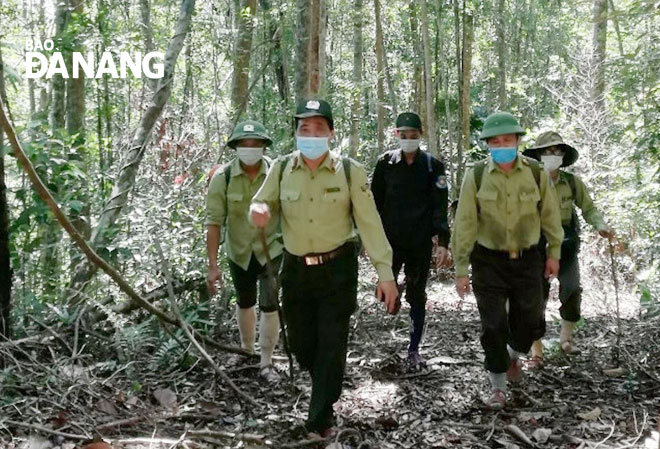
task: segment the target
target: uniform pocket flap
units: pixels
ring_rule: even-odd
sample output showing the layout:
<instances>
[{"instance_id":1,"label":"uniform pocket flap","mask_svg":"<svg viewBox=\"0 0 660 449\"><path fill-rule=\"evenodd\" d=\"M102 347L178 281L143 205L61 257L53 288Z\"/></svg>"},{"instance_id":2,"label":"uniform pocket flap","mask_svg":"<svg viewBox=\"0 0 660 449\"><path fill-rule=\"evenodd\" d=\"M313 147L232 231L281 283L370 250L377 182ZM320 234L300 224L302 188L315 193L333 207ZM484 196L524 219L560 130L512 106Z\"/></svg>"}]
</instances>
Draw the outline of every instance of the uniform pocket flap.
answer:
<instances>
[{"instance_id":1,"label":"uniform pocket flap","mask_svg":"<svg viewBox=\"0 0 660 449\"><path fill-rule=\"evenodd\" d=\"M495 201L496 200L498 195L496 191L486 191L482 190L477 193L476 197L481 200Z\"/></svg>"},{"instance_id":2,"label":"uniform pocket flap","mask_svg":"<svg viewBox=\"0 0 660 449\"><path fill-rule=\"evenodd\" d=\"M283 201L295 201L299 199L300 195L300 191L294 191L282 190L280 194L280 199Z\"/></svg>"},{"instance_id":3,"label":"uniform pocket flap","mask_svg":"<svg viewBox=\"0 0 660 449\"><path fill-rule=\"evenodd\" d=\"M540 196L539 192L535 191L531 191L533 192L520 192L520 201L528 201L539 202L540 200Z\"/></svg>"},{"instance_id":4,"label":"uniform pocket flap","mask_svg":"<svg viewBox=\"0 0 660 449\"><path fill-rule=\"evenodd\" d=\"M228 201L242 201L244 196L242 193L228 193L227 196Z\"/></svg>"}]
</instances>

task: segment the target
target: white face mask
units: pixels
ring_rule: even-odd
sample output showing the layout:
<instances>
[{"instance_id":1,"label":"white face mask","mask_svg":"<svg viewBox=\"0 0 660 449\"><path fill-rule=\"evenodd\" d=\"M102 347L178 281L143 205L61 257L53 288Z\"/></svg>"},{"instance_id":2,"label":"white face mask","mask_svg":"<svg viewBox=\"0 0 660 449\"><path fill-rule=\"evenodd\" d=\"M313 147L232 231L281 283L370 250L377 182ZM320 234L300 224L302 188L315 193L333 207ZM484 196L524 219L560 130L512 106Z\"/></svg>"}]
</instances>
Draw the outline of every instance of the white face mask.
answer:
<instances>
[{"instance_id":1,"label":"white face mask","mask_svg":"<svg viewBox=\"0 0 660 449\"><path fill-rule=\"evenodd\" d=\"M563 162L563 156L551 155L541 155L541 161L543 164L545 170L552 172L560 168Z\"/></svg>"},{"instance_id":2,"label":"white face mask","mask_svg":"<svg viewBox=\"0 0 660 449\"><path fill-rule=\"evenodd\" d=\"M236 149L239 160L246 166L251 166L256 164L262 159L264 151L264 147L237 147Z\"/></svg>"},{"instance_id":3,"label":"white face mask","mask_svg":"<svg viewBox=\"0 0 660 449\"><path fill-rule=\"evenodd\" d=\"M421 142L421 139L403 139L399 138L399 145L401 149L404 153L412 153L416 151L419 147Z\"/></svg>"}]
</instances>

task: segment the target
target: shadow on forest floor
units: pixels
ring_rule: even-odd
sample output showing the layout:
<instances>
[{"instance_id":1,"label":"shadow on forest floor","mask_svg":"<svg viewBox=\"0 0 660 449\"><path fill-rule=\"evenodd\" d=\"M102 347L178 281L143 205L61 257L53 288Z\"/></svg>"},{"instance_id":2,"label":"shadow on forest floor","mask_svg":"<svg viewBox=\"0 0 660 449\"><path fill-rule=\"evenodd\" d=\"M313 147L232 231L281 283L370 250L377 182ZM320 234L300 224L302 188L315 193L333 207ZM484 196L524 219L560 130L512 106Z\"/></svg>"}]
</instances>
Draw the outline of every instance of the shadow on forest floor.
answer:
<instances>
[{"instance_id":1,"label":"shadow on forest floor","mask_svg":"<svg viewBox=\"0 0 660 449\"><path fill-rule=\"evenodd\" d=\"M529 447L530 442L537 447L656 447L658 402L660 395L660 322L657 317L640 320L633 296L622 291L620 363L615 364L616 323L612 290L601 282L585 285L584 322L575 335L583 353L568 358L558 348L557 300L549 302L545 368L527 373L522 386L510 390L510 406L497 414L484 410L483 401L489 389L479 339L480 323L473 297L465 301L459 311L452 281L442 281L436 273L430 282L426 332L421 351L429 366L422 374L404 374L401 368L408 338L407 306L395 317L385 316L381 305L369 294L374 284L363 284L359 309L353 321L344 392L335 407L342 432L338 439L349 448ZM222 353L213 354L238 386L260 402L260 408L242 407L228 387L204 364L187 355L188 369L177 363L156 371L150 361L156 354L136 352L127 365L91 356L113 342L93 341L101 336L87 335L88 346L75 363L64 354L56 338L46 343L20 345L2 350L14 358L1 379L0 444L2 448L46 449L59 445L62 449L78 447L74 436L102 437L118 448L229 447L323 447L331 442L308 444L298 428L305 418L310 391L309 377L297 371L295 386L286 380L274 387L260 384L256 362ZM376 276L363 264L362 281ZM281 352L277 367L284 372L288 366ZM59 428L60 437L39 427ZM237 342L236 330L222 337ZM603 370L621 367L609 377ZM232 316L224 317L231 329ZM211 429L205 435L194 430Z\"/></svg>"}]
</instances>

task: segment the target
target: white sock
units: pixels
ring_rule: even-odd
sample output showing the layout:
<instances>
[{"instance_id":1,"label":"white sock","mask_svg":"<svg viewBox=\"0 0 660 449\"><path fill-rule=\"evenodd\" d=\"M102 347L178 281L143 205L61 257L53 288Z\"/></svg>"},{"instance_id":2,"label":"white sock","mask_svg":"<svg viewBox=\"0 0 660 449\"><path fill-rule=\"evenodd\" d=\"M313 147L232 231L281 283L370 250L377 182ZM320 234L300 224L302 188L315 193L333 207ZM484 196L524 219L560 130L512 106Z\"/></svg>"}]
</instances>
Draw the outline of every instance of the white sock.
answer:
<instances>
[{"instance_id":1,"label":"white sock","mask_svg":"<svg viewBox=\"0 0 660 449\"><path fill-rule=\"evenodd\" d=\"M238 324L241 343L241 347L254 354L254 350L256 335L256 307L244 308L246 309L240 308L237 304L236 311Z\"/></svg>"},{"instance_id":2,"label":"white sock","mask_svg":"<svg viewBox=\"0 0 660 449\"><path fill-rule=\"evenodd\" d=\"M519 352L513 349L511 346L507 345L507 349L511 360L516 360L520 358L521 357L526 355L525 353Z\"/></svg>"},{"instance_id":3,"label":"white sock","mask_svg":"<svg viewBox=\"0 0 660 449\"><path fill-rule=\"evenodd\" d=\"M560 343L572 340L572 336L577 323L565 320L562 320L561 324L560 337Z\"/></svg>"},{"instance_id":4,"label":"white sock","mask_svg":"<svg viewBox=\"0 0 660 449\"><path fill-rule=\"evenodd\" d=\"M273 312L261 312L259 330L260 334L259 339L261 359L260 366L262 367L267 366L272 364L272 358L275 346L277 345L279 338L280 323L278 313L277 311Z\"/></svg>"},{"instance_id":5,"label":"white sock","mask_svg":"<svg viewBox=\"0 0 660 449\"><path fill-rule=\"evenodd\" d=\"M490 378L491 386L493 390L498 389L506 392L507 388L506 373L495 373L489 371L488 373Z\"/></svg>"}]
</instances>

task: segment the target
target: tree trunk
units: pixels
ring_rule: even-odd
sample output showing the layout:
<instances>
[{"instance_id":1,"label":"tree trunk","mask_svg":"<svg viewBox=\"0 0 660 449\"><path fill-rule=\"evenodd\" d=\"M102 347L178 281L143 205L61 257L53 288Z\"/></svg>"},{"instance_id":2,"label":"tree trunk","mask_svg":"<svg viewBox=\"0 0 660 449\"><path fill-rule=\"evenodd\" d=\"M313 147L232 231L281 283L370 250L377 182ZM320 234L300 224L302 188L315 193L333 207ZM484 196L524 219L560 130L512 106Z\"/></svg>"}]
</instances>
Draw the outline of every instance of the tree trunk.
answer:
<instances>
[{"instance_id":1,"label":"tree trunk","mask_svg":"<svg viewBox=\"0 0 660 449\"><path fill-rule=\"evenodd\" d=\"M385 151L384 145L385 137L384 131L385 129L385 113L386 113L384 105L385 101L384 95L383 74L385 64L385 60L383 44L382 28L381 23L380 4L380 0L374 0L375 17L376 27L376 49L375 47L377 64L377 137L378 153Z\"/></svg>"},{"instance_id":2,"label":"tree trunk","mask_svg":"<svg viewBox=\"0 0 660 449\"><path fill-rule=\"evenodd\" d=\"M592 61L594 69L594 77L591 96L593 101L600 111L604 111L605 69L607 34L608 0L594 0L593 7Z\"/></svg>"},{"instance_id":3,"label":"tree trunk","mask_svg":"<svg viewBox=\"0 0 660 449\"><path fill-rule=\"evenodd\" d=\"M51 91L52 97L50 115L50 125L53 130L57 129L61 129L65 127L65 110L66 84L64 78L59 74L55 74L51 81ZM55 37L54 42L56 47L62 48L62 38L67 26L69 15L69 0L55 0L56 4L55 13ZM67 59L65 54L65 60Z\"/></svg>"},{"instance_id":4,"label":"tree trunk","mask_svg":"<svg viewBox=\"0 0 660 449\"><path fill-rule=\"evenodd\" d=\"M296 103L300 102L306 97L318 95L322 88L324 70L323 65L325 61L325 12L325 0L297 0L298 15L296 33L296 47L299 66L296 72Z\"/></svg>"},{"instance_id":5,"label":"tree trunk","mask_svg":"<svg viewBox=\"0 0 660 449\"><path fill-rule=\"evenodd\" d=\"M353 26L354 30L353 41L353 81L354 85L352 94L353 98L352 103L350 137L349 141L350 157L356 157L359 144L359 134L360 108L362 97L362 76L363 54L362 36L363 18L363 0L355 0L353 14Z\"/></svg>"},{"instance_id":6,"label":"tree trunk","mask_svg":"<svg viewBox=\"0 0 660 449\"><path fill-rule=\"evenodd\" d=\"M9 207L7 201L4 164L4 133L2 128L0 128L0 335L7 339L11 338L10 314L11 310L12 270L11 269L9 247L9 228L8 213ZM6 95L4 77L4 68L1 49L0 47L0 97L5 104L6 102ZM0 368L4 368L4 359L0 359Z\"/></svg>"},{"instance_id":7,"label":"tree trunk","mask_svg":"<svg viewBox=\"0 0 660 449\"><path fill-rule=\"evenodd\" d=\"M464 165L463 156L469 148L470 142L470 83L472 56L473 22L473 17L470 11L463 11L463 37L462 60L461 103L460 101L461 115L461 141L457 157L458 161L457 178L457 186L460 186L462 179Z\"/></svg>"},{"instance_id":8,"label":"tree trunk","mask_svg":"<svg viewBox=\"0 0 660 449\"><path fill-rule=\"evenodd\" d=\"M250 65L250 60L252 43L253 25L257 4L256 0L242 0L239 14L237 40L235 45L234 58L234 67L232 81L231 102L232 111L245 111L248 100L248 85Z\"/></svg>"},{"instance_id":9,"label":"tree trunk","mask_svg":"<svg viewBox=\"0 0 660 449\"><path fill-rule=\"evenodd\" d=\"M96 228L92 231L91 244L94 249L104 248L109 242L110 229L115 224L128 200L128 194L133 188L138 169L151 136L152 130L171 94L174 73L176 62L190 28L191 19L194 8L195 0L182 0L176 27L165 54L164 69L164 76L160 81L151 102L141 119L131 143L124 153L124 161L118 174L108 201L101 212ZM75 268L68 290L67 295L73 303L77 302L80 296L79 292L92 277L97 270L97 266L84 261Z\"/></svg>"},{"instance_id":10,"label":"tree trunk","mask_svg":"<svg viewBox=\"0 0 660 449\"><path fill-rule=\"evenodd\" d=\"M282 29L277 23L284 23L284 17L282 9L278 7L278 21L268 15L272 13L270 0L260 0L260 5L268 22L268 33L269 37L272 41L273 47L274 64L275 76L281 101L286 110L289 102L290 89L288 79L286 56L286 50L282 38Z\"/></svg>"},{"instance_id":11,"label":"tree trunk","mask_svg":"<svg viewBox=\"0 0 660 449\"><path fill-rule=\"evenodd\" d=\"M438 155L437 135L436 128L435 109L433 97L434 89L434 85L432 81L432 70L431 45L429 36L428 19L427 0L420 0L421 10L421 19L424 61L425 96L426 112L426 130L428 141L428 149L431 154Z\"/></svg>"},{"instance_id":12,"label":"tree trunk","mask_svg":"<svg viewBox=\"0 0 660 449\"><path fill-rule=\"evenodd\" d=\"M500 110L507 110L506 77L505 48L505 32L504 15L506 10L505 7L505 0L499 0L497 9L495 22L497 37L497 42L496 47L497 51L498 65L497 81L498 85L498 105Z\"/></svg>"},{"instance_id":13,"label":"tree trunk","mask_svg":"<svg viewBox=\"0 0 660 449\"><path fill-rule=\"evenodd\" d=\"M295 90L296 104L299 104L303 99L309 95L309 75L310 71L309 64L309 54L311 30L311 22L310 18L311 8L311 0L297 0L296 4L298 12L297 16L296 37L296 51L298 67L295 73Z\"/></svg>"}]
</instances>

